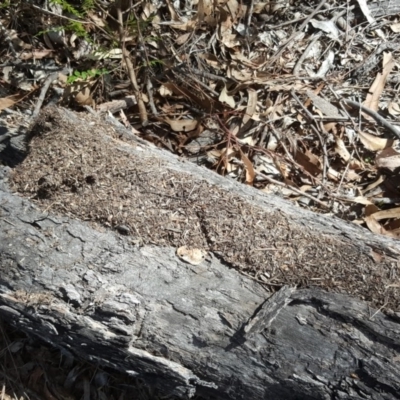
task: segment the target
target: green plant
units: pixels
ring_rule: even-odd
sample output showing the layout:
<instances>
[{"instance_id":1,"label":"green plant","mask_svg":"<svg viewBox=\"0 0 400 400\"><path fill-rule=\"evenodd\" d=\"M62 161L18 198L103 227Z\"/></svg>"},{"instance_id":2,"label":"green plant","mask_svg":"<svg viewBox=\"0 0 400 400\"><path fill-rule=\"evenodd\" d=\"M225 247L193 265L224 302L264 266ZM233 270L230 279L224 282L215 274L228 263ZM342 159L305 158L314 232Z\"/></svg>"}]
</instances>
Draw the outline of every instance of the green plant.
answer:
<instances>
[{"instance_id":1,"label":"green plant","mask_svg":"<svg viewBox=\"0 0 400 400\"><path fill-rule=\"evenodd\" d=\"M128 19L127 22L127 26L130 33L136 34L140 31L143 35L147 28L151 27L151 24L155 16L156 15L151 15L145 20L140 20L138 21L135 16L135 15L131 14Z\"/></svg>"},{"instance_id":2,"label":"green plant","mask_svg":"<svg viewBox=\"0 0 400 400\"><path fill-rule=\"evenodd\" d=\"M74 15L74 16L79 17L83 17L83 14L81 13L69 3L65 0L50 0L51 5L52 4L55 4L61 6L62 10Z\"/></svg>"},{"instance_id":3,"label":"green plant","mask_svg":"<svg viewBox=\"0 0 400 400\"><path fill-rule=\"evenodd\" d=\"M0 9L7 8L11 6L11 0L8 0L4 1L4 3L0 4Z\"/></svg>"},{"instance_id":4,"label":"green plant","mask_svg":"<svg viewBox=\"0 0 400 400\"><path fill-rule=\"evenodd\" d=\"M147 64L147 62L142 64L141 66L146 67L154 68L161 65L161 66L166 64L165 63L163 60L155 59L157 60L150 60Z\"/></svg>"},{"instance_id":5,"label":"green plant","mask_svg":"<svg viewBox=\"0 0 400 400\"><path fill-rule=\"evenodd\" d=\"M68 77L67 82L67 84L73 84L75 81L80 80L86 81L86 80L109 73L108 69L103 68L101 69L93 69L85 71L77 71L76 69L72 75Z\"/></svg>"},{"instance_id":6,"label":"green plant","mask_svg":"<svg viewBox=\"0 0 400 400\"><path fill-rule=\"evenodd\" d=\"M367 164L372 164L373 160L372 157L368 156L364 158L364 162L369 163Z\"/></svg>"},{"instance_id":7,"label":"green plant","mask_svg":"<svg viewBox=\"0 0 400 400\"><path fill-rule=\"evenodd\" d=\"M84 27L80 22L76 21L70 21L65 27L66 30L74 32L78 37L83 37L88 38L88 34Z\"/></svg>"},{"instance_id":8,"label":"green plant","mask_svg":"<svg viewBox=\"0 0 400 400\"><path fill-rule=\"evenodd\" d=\"M95 5L95 1L93 0L83 0L82 5L82 9L86 11L88 11L94 9Z\"/></svg>"},{"instance_id":9,"label":"green plant","mask_svg":"<svg viewBox=\"0 0 400 400\"><path fill-rule=\"evenodd\" d=\"M80 11L71 4L66 0L50 0L50 3L55 4L61 6L62 10L72 15L77 18L83 18L88 11L93 10L95 5L94 0L83 0L81 7L82 11ZM65 26L62 28L75 33L79 37L84 37L85 39L89 39L88 34L84 27L82 23L76 20L75 21L71 21Z\"/></svg>"}]
</instances>

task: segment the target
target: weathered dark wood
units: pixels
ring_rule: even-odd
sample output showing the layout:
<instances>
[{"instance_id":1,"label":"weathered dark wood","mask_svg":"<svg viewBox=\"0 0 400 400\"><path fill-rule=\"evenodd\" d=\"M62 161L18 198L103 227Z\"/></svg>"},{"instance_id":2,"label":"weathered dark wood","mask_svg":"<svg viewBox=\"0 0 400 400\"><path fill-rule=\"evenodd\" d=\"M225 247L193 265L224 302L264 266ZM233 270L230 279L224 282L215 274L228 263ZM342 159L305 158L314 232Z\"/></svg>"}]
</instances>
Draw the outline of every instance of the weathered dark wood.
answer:
<instances>
[{"instance_id":1,"label":"weathered dark wood","mask_svg":"<svg viewBox=\"0 0 400 400\"><path fill-rule=\"evenodd\" d=\"M40 210L29 201L11 192L7 183L8 169L2 166L0 174L0 316L16 326L88 359L143 378L147 383L156 385L167 394L189 397L196 393L211 397L237 399L326 399L331 398L354 399L400 399L400 318L386 316L363 302L341 294L327 293L319 289L287 290L266 303L271 294L260 284L223 264L211 253L200 266L187 264L178 259L174 248L147 245L139 248L132 244L129 238L86 223ZM278 210L309 229L350 241L358 241L360 254L377 248L380 253L396 257L400 250L399 242L374 235L342 221L310 213L278 198L267 196L243 185L237 184L156 149L129 149L137 158L152 153L169 163L171 169L182 171L236 193L259 207ZM271 320L259 323L263 315Z\"/></svg>"}]
</instances>

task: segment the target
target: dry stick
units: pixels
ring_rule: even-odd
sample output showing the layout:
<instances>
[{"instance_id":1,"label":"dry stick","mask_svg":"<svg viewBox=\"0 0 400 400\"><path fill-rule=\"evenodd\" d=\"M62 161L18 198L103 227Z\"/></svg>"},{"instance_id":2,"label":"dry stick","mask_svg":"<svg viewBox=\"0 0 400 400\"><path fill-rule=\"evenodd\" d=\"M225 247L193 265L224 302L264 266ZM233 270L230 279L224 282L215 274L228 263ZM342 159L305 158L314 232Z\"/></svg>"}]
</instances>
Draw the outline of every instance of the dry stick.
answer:
<instances>
[{"instance_id":1,"label":"dry stick","mask_svg":"<svg viewBox=\"0 0 400 400\"><path fill-rule=\"evenodd\" d=\"M279 57L288 46L296 37L303 29L308 23L319 11L324 5L327 1L328 0L322 0L317 7L305 20L300 26L297 31L294 32L287 41L283 44L281 48L275 55L270 58L268 63L267 65L269 66L279 58Z\"/></svg>"},{"instance_id":2,"label":"dry stick","mask_svg":"<svg viewBox=\"0 0 400 400\"><path fill-rule=\"evenodd\" d=\"M301 68L303 62L308 55L312 49L316 41L321 37L322 33L320 32L319 31L311 41L299 59L293 69L293 75L298 76L300 68Z\"/></svg>"},{"instance_id":3,"label":"dry stick","mask_svg":"<svg viewBox=\"0 0 400 400\"><path fill-rule=\"evenodd\" d=\"M316 181L318 182L316 178L313 176L307 171L306 171L304 167L297 163L293 157L290 153L282 139L282 135L276 129L270 121L269 120L268 124L276 138L280 141L280 143L284 150L290 162L300 170L312 180L315 182Z\"/></svg>"},{"instance_id":4,"label":"dry stick","mask_svg":"<svg viewBox=\"0 0 400 400\"><path fill-rule=\"evenodd\" d=\"M15 49L10 36L8 33L8 31L3 25L0 20L0 33L2 33L4 38L3 40L8 44L8 46L15 57L16 56L18 55L16 50Z\"/></svg>"},{"instance_id":5,"label":"dry stick","mask_svg":"<svg viewBox=\"0 0 400 400\"><path fill-rule=\"evenodd\" d=\"M194 76L193 75L189 77L198 84L203 87L203 89L207 90L208 91L212 94L217 97L219 96L219 93L214 90L210 87L198 79Z\"/></svg>"},{"instance_id":6,"label":"dry stick","mask_svg":"<svg viewBox=\"0 0 400 400\"><path fill-rule=\"evenodd\" d=\"M153 86L150 77L147 76L146 83L146 88L149 98L149 102L150 108L154 116L158 116L158 112L154 102L153 91ZM143 39L143 36L141 31L139 22L137 23L138 33L139 39L143 47L143 51L145 55L148 71L150 67L150 63L148 55L146 50L145 43ZM133 11L137 22L139 19L135 11Z\"/></svg>"},{"instance_id":7,"label":"dry stick","mask_svg":"<svg viewBox=\"0 0 400 400\"><path fill-rule=\"evenodd\" d=\"M336 192L339 193L341 189L345 178L349 168L350 168L350 163L353 158L355 150L354 148L352 152L350 155L350 157L346 165L346 167L344 171L341 175L342 175L340 181L338 185L337 184Z\"/></svg>"},{"instance_id":8,"label":"dry stick","mask_svg":"<svg viewBox=\"0 0 400 400\"><path fill-rule=\"evenodd\" d=\"M88 22L81 20L79 20L68 17L61 15L55 13L37 6L33 4L30 6L46 14L54 16L59 18L64 19L82 24L92 24L92 21Z\"/></svg>"},{"instance_id":9,"label":"dry stick","mask_svg":"<svg viewBox=\"0 0 400 400\"><path fill-rule=\"evenodd\" d=\"M343 102L351 107L356 110L360 110L364 112L373 118L377 122L381 125L387 129L398 139L400 139L400 130L382 117L376 112L368 108L357 102L351 100L343 99Z\"/></svg>"},{"instance_id":10,"label":"dry stick","mask_svg":"<svg viewBox=\"0 0 400 400\"><path fill-rule=\"evenodd\" d=\"M47 92L52 82L58 78L59 72L57 72L49 75L46 79L42 87L40 95L38 99L34 110L31 116L31 119L35 119L38 115L42 106L44 100Z\"/></svg>"},{"instance_id":11,"label":"dry stick","mask_svg":"<svg viewBox=\"0 0 400 400\"><path fill-rule=\"evenodd\" d=\"M251 23L251 19L253 14L254 6L254 0L251 0L248 9L247 22L246 20L245 34L247 38L249 34L249 28Z\"/></svg>"},{"instance_id":12,"label":"dry stick","mask_svg":"<svg viewBox=\"0 0 400 400\"><path fill-rule=\"evenodd\" d=\"M128 70L128 74L131 82L135 97L136 97L139 110L139 114L142 126L146 126L148 124L148 120L147 113L143 99L136 79L136 75L134 69L134 67L129 57L129 53L126 48L125 45L124 31L122 14L121 7L117 7L117 11L119 26L120 42L121 42L123 57Z\"/></svg>"},{"instance_id":13,"label":"dry stick","mask_svg":"<svg viewBox=\"0 0 400 400\"><path fill-rule=\"evenodd\" d=\"M263 177L264 178L269 181L269 182L279 186L285 187L300 195L308 198L324 207L328 209L330 209L330 208L327 204L311 195L308 194L294 187L273 179L269 177L265 174L257 171L255 171L256 174Z\"/></svg>"},{"instance_id":14,"label":"dry stick","mask_svg":"<svg viewBox=\"0 0 400 400\"><path fill-rule=\"evenodd\" d=\"M326 146L326 144L323 140L318 130L315 126L311 124L311 128L318 137L322 147L324 156L323 174L323 178L322 180L323 184L325 183L326 179L326 175L328 167L329 162L328 157ZM304 106L293 90L291 90L291 95L300 106L306 114L308 118L312 121L318 126L313 116Z\"/></svg>"},{"instance_id":15,"label":"dry stick","mask_svg":"<svg viewBox=\"0 0 400 400\"><path fill-rule=\"evenodd\" d=\"M150 62L147 51L146 52L145 42L144 42L140 27L140 23L138 22L137 23L138 35L140 42L143 47L143 52L146 59L147 67L150 67ZM135 11L134 10L134 15L137 22L139 19Z\"/></svg>"},{"instance_id":16,"label":"dry stick","mask_svg":"<svg viewBox=\"0 0 400 400\"><path fill-rule=\"evenodd\" d=\"M147 78L146 83L146 87L149 98L149 104L152 112L154 116L158 116L158 114L159 114L157 109L155 106L153 94L153 85L150 78Z\"/></svg>"},{"instance_id":17,"label":"dry stick","mask_svg":"<svg viewBox=\"0 0 400 400\"><path fill-rule=\"evenodd\" d=\"M298 22L302 21L308 17L300 17L280 24L274 25L265 24L268 29L276 29L281 28L285 26L294 24ZM338 18L339 17L350 11L354 9L356 5L352 5L345 10L344 11L342 15L342 12L338 14ZM317 13L329 11L329 10L324 9L317 12Z\"/></svg>"},{"instance_id":18,"label":"dry stick","mask_svg":"<svg viewBox=\"0 0 400 400\"><path fill-rule=\"evenodd\" d=\"M217 75L204 71L199 70L195 68L190 68L189 71L194 73L204 78L213 79L219 81L226 82L224 83L228 82L228 78ZM182 67L178 66L177 66L178 69ZM184 69L186 69L185 66Z\"/></svg>"}]
</instances>

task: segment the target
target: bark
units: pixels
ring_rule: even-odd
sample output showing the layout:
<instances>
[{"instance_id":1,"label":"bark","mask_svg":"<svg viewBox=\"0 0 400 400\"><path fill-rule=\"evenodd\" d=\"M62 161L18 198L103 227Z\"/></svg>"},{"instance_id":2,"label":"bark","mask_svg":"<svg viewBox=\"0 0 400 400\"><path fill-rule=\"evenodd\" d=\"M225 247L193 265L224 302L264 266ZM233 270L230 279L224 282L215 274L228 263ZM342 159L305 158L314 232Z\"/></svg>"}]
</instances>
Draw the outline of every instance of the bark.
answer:
<instances>
[{"instance_id":1,"label":"bark","mask_svg":"<svg viewBox=\"0 0 400 400\"><path fill-rule=\"evenodd\" d=\"M376 18L380 17L381 16L388 16L398 14L400 11L400 1L398 0L386 0L382 1L372 1L367 3L372 15Z\"/></svg>"},{"instance_id":2,"label":"bark","mask_svg":"<svg viewBox=\"0 0 400 400\"><path fill-rule=\"evenodd\" d=\"M185 398L197 394L207 397L225 399L399 399L400 377L400 319L395 311L390 317L371 307L370 303L339 293L329 293L319 288L294 289L285 285L274 295L258 282L229 267L221 256L210 253L201 265L193 265L181 261L176 255L176 248L149 244L138 247L129 238L91 223L48 212L10 190L8 167L0 168L0 316L20 329L40 337L53 345L67 349L82 357L142 378L147 384L156 385L167 395L172 394ZM378 237L342 221L302 210L278 198L267 196L243 185L237 184L158 150L144 147L140 150L125 148L137 157L157 156L172 169L190 174L194 182L205 180L241 197L250 204L269 210L278 209L295 223L300 223L319 234L339 238L357 247L360 255L379 249L380 254L393 257L400 251L399 242L382 237Z\"/></svg>"}]
</instances>

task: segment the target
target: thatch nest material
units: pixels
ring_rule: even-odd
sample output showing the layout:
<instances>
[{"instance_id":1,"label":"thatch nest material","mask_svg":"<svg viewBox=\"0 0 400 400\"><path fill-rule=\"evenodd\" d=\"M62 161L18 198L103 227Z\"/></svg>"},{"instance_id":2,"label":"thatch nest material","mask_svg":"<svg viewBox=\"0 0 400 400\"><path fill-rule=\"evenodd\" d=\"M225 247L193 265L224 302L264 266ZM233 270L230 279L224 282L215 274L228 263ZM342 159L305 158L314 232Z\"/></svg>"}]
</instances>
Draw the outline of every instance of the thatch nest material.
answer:
<instances>
[{"instance_id":1,"label":"thatch nest material","mask_svg":"<svg viewBox=\"0 0 400 400\"><path fill-rule=\"evenodd\" d=\"M76 124L65 118L60 110L54 108L44 111L31 130L30 151L23 163L14 170L12 181L15 190L32 199L44 210L64 214L116 230L131 237L137 245L152 244L178 247L183 245L212 252L229 265L270 285L295 284L303 286L316 285L326 289L351 294L371 302L376 306L385 305L394 310L399 310L398 267L397 261L386 257L377 262L376 258L367 256L347 239L342 241L291 221L284 214L274 210L270 212L250 205L242 198L207 182L198 180L192 175L170 169L167 162L144 151L133 157L128 145L121 142L111 126L100 122L94 117L82 114L80 123Z\"/></svg>"}]
</instances>

